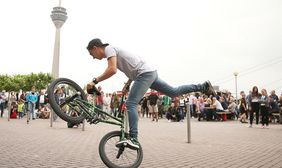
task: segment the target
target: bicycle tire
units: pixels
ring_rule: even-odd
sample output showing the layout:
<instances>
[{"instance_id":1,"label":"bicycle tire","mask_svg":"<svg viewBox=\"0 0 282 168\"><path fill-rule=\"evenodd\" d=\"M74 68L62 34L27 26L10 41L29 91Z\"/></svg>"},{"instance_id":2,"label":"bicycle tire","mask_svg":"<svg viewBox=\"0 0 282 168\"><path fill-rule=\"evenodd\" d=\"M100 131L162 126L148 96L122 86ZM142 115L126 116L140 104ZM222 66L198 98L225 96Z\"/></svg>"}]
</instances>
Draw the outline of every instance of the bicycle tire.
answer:
<instances>
[{"instance_id":1,"label":"bicycle tire","mask_svg":"<svg viewBox=\"0 0 282 168\"><path fill-rule=\"evenodd\" d=\"M51 83L48 88L47 91L49 102L51 106L54 111L60 118L69 123L73 124L77 124L82 123L83 119L84 121L85 116L82 114L76 117L70 116L69 116L64 112L62 111L60 107L57 103L55 99L55 97L54 90L55 90L57 85L62 83L67 84L71 86L75 89L81 93L81 98L86 101L87 101L86 95L85 94L81 87L73 81L69 79L65 78L58 78Z\"/></svg>"},{"instance_id":2,"label":"bicycle tire","mask_svg":"<svg viewBox=\"0 0 282 168\"><path fill-rule=\"evenodd\" d=\"M101 140L99 146L99 153L100 157L104 163L104 164L110 168L135 168L139 167L143 159L143 151L141 146L140 144L140 148L137 150L133 150L128 148L124 148L127 150L136 151L137 153L137 158L133 164L126 166L121 166L116 164L109 160L106 154L105 149L106 144L108 141L110 139L114 137L120 137L121 135L121 131L112 131L105 135Z\"/></svg>"}]
</instances>

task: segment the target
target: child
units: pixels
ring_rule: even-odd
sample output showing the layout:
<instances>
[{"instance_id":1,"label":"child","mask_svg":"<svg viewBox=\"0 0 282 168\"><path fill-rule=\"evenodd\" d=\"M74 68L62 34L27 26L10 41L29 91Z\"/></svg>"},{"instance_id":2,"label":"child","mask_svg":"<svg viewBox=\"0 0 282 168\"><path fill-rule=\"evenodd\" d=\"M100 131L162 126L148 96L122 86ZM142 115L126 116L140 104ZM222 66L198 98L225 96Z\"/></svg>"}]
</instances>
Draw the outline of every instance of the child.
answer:
<instances>
[{"instance_id":1,"label":"child","mask_svg":"<svg viewBox=\"0 0 282 168\"><path fill-rule=\"evenodd\" d=\"M19 100L18 105L17 112L18 110L18 117L19 119L23 118L23 116L24 104L23 100Z\"/></svg>"},{"instance_id":2,"label":"child","mask_svg":"<svg viewBox=\"0 0 282 168\"><path fill-rule=\"evenodd\" d=\"M17 119L17 106L15 105L13 105L11 110L10 117L12 119Z\"/></svg>"}]
</instances>

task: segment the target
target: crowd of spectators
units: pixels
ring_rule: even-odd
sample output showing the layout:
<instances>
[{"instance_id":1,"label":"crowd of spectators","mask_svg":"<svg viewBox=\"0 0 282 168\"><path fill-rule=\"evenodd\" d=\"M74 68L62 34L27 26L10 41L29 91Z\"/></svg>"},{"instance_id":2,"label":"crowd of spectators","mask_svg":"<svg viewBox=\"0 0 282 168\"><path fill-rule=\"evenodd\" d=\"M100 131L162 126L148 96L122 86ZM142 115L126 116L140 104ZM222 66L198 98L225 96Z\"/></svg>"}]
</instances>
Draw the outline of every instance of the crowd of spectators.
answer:
<instances>
[{"instance_id":1,"label":"crowd of spectators","mask_svg":"<svg viewBox=\"0 0 282 168\"><path fill-rule=\"evenodd\" d=\"M0 102L1 118L2 118L4 114L4 110L6 109L10 112L6 114L12 119L17 119L15 118L21 119L26 115L27 115L28 110L30 115L30 119L34 120L38 118L46 119L50 117L50 107L48 104L48 99L44 89L39 92L37 92L35 87L32 87L30 92L23 92L21 91L17 93L15 92L11 92L9 93L4 90L0 93Z\"/></svg>"},{"instance_id":2,"label":"crowd of spectators","mask_svg":"<svg viewBox=\"0 0 282 168\"><path fill-rule=\"evenodd\" d=\"M193 118L197 118L199 122L203 120L210 121L224 121L230 119L236 119L243 123L250 123L249 127L253 127L254 120L256 125L261 124L263 128L268 128L269 122L281 122L282 95L277 96L274 90L268 95L267 90L263 89L259 90L255 85L247 95L244 91L240 91L240 96L238 100L235 99L230 92L226 91L222 92L217 92L217 95L209 96L198 93L192 93L172 98L152 90L144 95L144 96L139 103L137 110L140 118L151 118L152 121L158 122L159 118L165 118L170 122L179 122L183 121L187 113ZM11 92L10 93L4 91L0 92L0 105L1 117L3 117L4 109L10 106L10 118L22 118L26 115L28 110L30 113L30 118L34 120L37 118L48 119L50 116L50 107L45 90L37 91L35 87L32 87L30 92ZM120 92L107 93L105 95L100 85L98 89L102 94L98 96L88 95L87 96L88 101L96 105L97 107L111 115L117 116L117 111L120 104L121 94ZM63 87L57 89L55 93L55 98L58 103L62 102L67 97Z\"/></svg>"}]
</instances>

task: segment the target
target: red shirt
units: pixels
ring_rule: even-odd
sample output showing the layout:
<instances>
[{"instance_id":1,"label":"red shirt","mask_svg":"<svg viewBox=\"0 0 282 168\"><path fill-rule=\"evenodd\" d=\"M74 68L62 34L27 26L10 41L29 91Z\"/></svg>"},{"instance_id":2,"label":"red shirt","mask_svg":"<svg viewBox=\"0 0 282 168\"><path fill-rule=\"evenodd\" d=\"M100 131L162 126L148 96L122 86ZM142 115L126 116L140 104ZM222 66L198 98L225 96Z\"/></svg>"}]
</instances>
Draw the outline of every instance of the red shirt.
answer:
<instances>
[{"instance_id":1,"label":"red shirt","mask_svg":"<svg viewBox=\"0 0 282 168\"><path fill-rule=\"evenodd\" d=\"M102 95L98 96L96 98L96 105L103 105L103 99Z\"/></svg>"}]
</instances>

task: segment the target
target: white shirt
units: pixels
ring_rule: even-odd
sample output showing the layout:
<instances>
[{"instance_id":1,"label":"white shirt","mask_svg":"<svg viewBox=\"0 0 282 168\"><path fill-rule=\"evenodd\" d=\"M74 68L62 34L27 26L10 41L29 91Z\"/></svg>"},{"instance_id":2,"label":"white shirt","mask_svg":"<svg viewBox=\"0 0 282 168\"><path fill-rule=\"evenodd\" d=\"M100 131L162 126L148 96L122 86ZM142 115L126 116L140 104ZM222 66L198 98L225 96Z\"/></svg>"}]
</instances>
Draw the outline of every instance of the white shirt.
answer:
<instances>
[{"instance_id":1,"label":"white shirt","mask_svg":"<svg viewBox=\"0 0 282 168\"><path fill-rule=\"evenodd\" d=\"M117 58L117 68L125 74L129 79L134 80L135 80L137 76L143 73L148 72L152 72L157 70L153 67L149 65L142 59L134 54L128 52L115 47L109 46L108 45L105 49L106 58L108 59L109 58L113 56L116 56Z\"/></svg>"},{"instance_id":2,"label":"white shirt","mask_svg":"<svg viewBox=\"0 0 282 168\"><path fill-rule=\"evenodd\" d=\"M103 99L103 103L105 106L109 106L111 102L111 98L109 97L104 96Z\"/></svg>"},{"instance_id":3,"label":"white shirt","mask_svg":"<svg viewBox=\"0 0 282 168\"><path fill-rule=\"evenodd\" d=\"M213 105L217 107L215 108L218 110L224 110L221 104L217 99Z\"/></svg>"},{"instance_id":4,"label":"white shirt","mask_svg":"<svg viewBox=\"0 0 282 168\"><path fill-rule=\"evenodd\" d=\"M44 103L44 95L40 95L39 99L39 103Z\"/></svg>"},{"instance_id":5,"label":"white shirt","mask_svg":"<svg viewBox=\"0 0 282 168\"><path fill-rule=\"evenodd\" d=\"M189 105L193 105L193 99L197 98L193 95L190 95L189 98Z\"/></svg>"}]
</instances>

